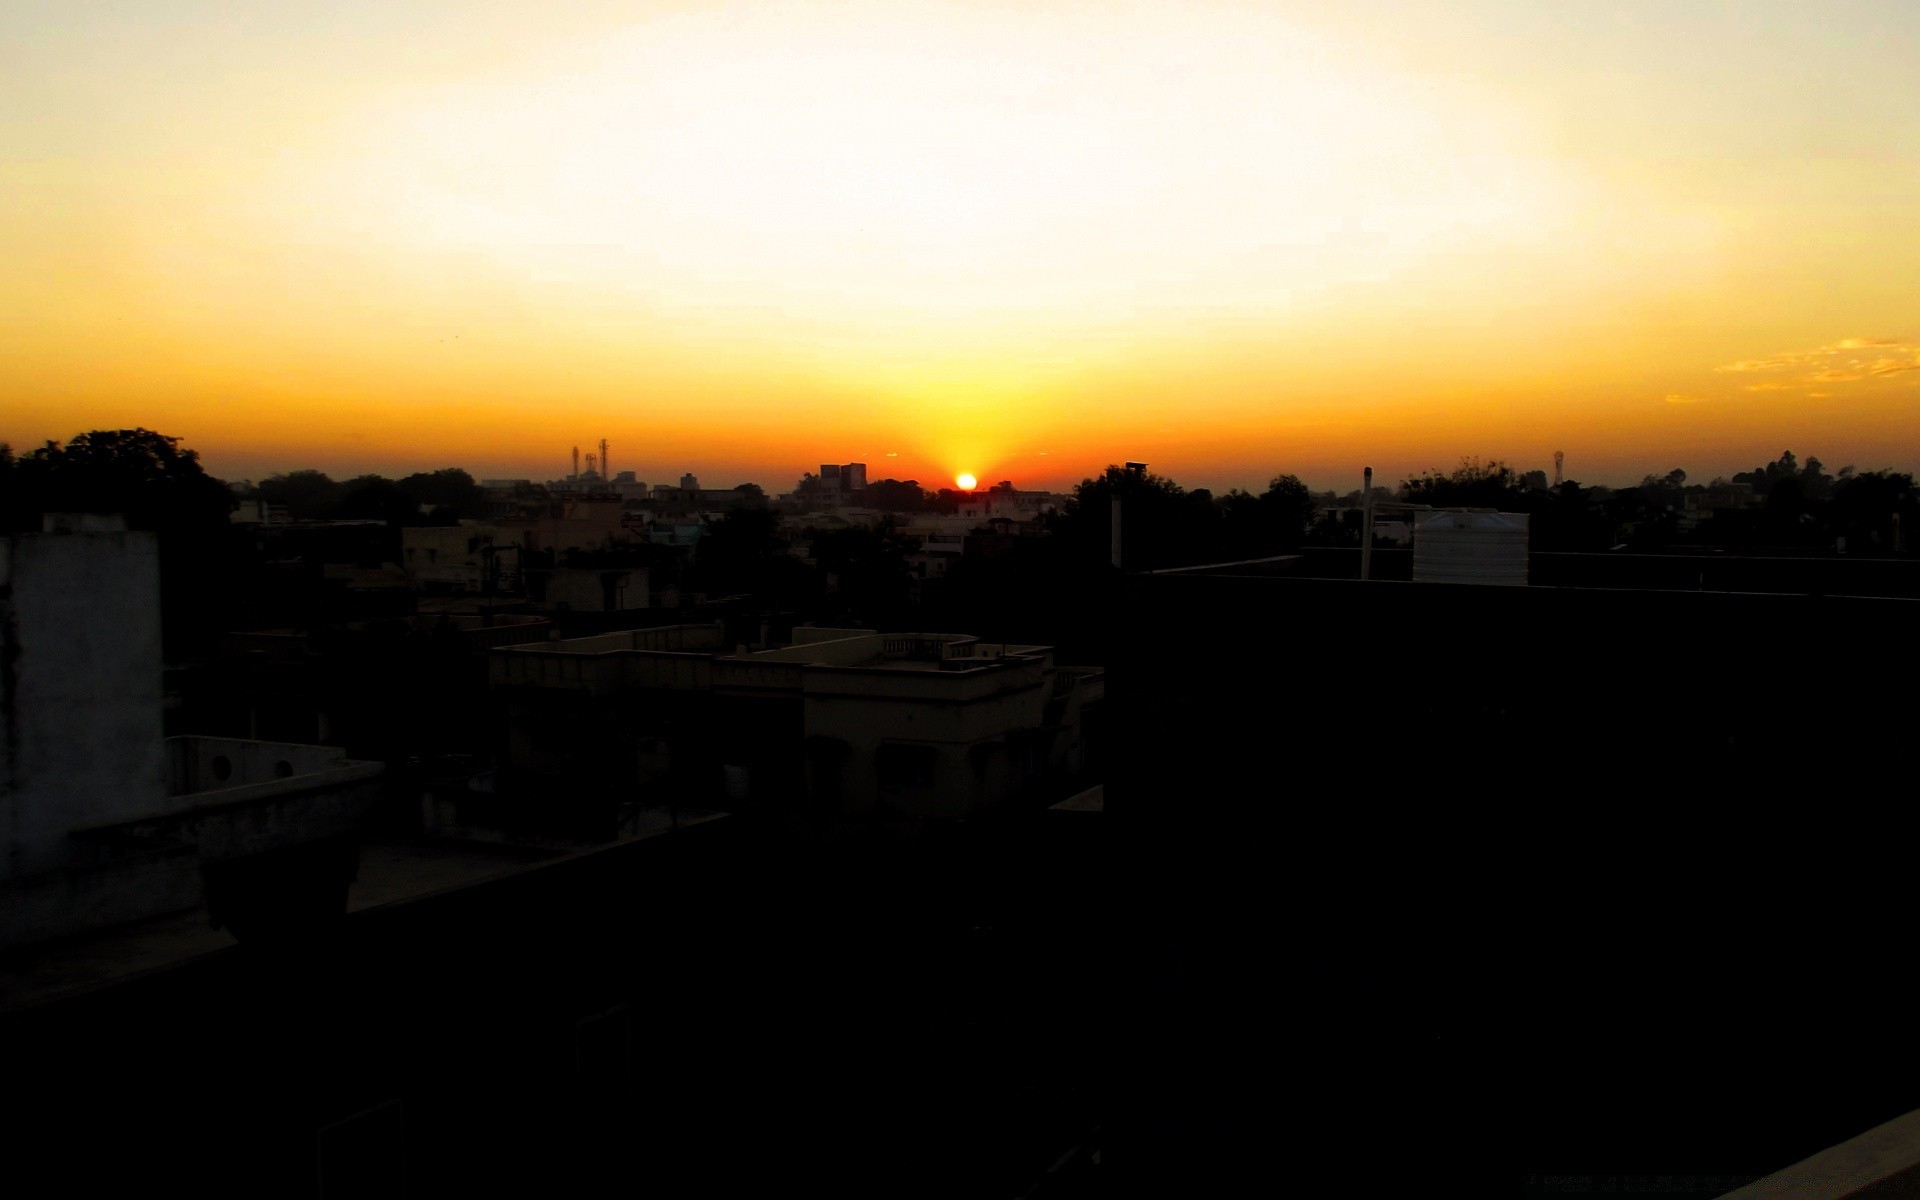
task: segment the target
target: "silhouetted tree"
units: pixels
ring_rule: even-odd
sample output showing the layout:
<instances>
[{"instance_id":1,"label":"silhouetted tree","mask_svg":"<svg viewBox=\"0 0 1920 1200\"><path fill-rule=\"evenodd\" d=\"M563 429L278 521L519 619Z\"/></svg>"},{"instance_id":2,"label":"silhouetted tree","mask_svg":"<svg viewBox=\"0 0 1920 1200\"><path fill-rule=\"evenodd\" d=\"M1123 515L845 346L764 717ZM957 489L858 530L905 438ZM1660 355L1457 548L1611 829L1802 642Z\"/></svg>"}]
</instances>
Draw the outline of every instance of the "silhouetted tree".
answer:
<instances>
[{"instance_id":1,"label":"silhouetted tree","mask_svg":"<svg viewBox=\"0 0 1920 1200\"><path fill-rule=\"evenodd\" d=\"M1763 506L1762 530L1765 540L1777 545L1809 545L1821 540L1813 512L1813 501L1806 482L1799 475L1782 475L1773 480L1767 492Z\"/></svg>"},{"instance_id":2,"label":"silhouetted tree","mask_svg":"<svg viewBox=\"0 0 1920 1200\"><path fill-rule=\"evenodd\" d=\"M827 576L828 589L826 617L879 628L896 627L911 605L912 576L905 556L920 548L920 540L901 534L889 519L873 529L857 527L812 533L811 554L819 570Z\"/></svg>"},{"instance_id":3,"label":"silhouetted tree","mask_svg":"<svg viewBox=\"0 0 1920 1200\"><path fill-rule=\"evenodd\" d=\"M402 524L417 516L417 507L396 482L376 474L369 474L356 477L341 484L335 511L338 516L348 519L375 519Z\"/></svg>"},{"instance_id":4,"label":"silhouetted tree","mask_svg":"<svg viewBox=\"0 0 1920 1200\"><path fill-rule=\"evenodd\" d=\"M1294 475L1275 476L1266 491L1257 496L1236 488L1214 502L1220 516L1219 552L1226 558L1244 558L1268 555L1301 546L1314 522L1317 504L1312 492ZM1195 537L1204 533L1196 529Z\"/></svg>"},{"instance_id":5,"label":"silhouetted tree","mask_svg":"<svg viewBox=\"0 0 1920 1200\"><path fill-rule=\"evenodd\" d=\"M1268 489L1260 496L1261 511L1265 525L1272 535L1278 548L1296 548L1303 540L1315 517L1316 505L1310 489L1296 475L1284 474L1271 479Z\"/></svg>"},{"instance_id":6,"label":"silhouetted tree","mask_svg":"<svg viewBox=\"0 0 1920 1200\"><path fill-rule=\"evenodd\" d=\"M482 517L485 513L486 501L485 493L468 472L459 468L450 467L427 473L418 473L405 477L398 482L399 489L421 514L445 522Z\"/></svg>"},{"instance_id":7,"label":"silhouetted tree","mask_svg":"<svg viewBox=\"0 0 1920 1200\"><path fill-rule=\"evenodd\" d=\"M8 448L0 458L8 528L17 531L38 531L43 513L64 511L123 514L131 528L159 531L224 529L237 503L230 488L204 471L194 450L180 448L179 439L142 428L115 431L97 430L76 435L64 445L54 441L16 458Z\"/></svg>"},{"instance_id":8,"label":"silhouetted tree","mask_svg":"<svg viewBox=\"0 0 1920 1200\"><path fill-rule=\"evenodd\" d=\"M1203 517L1183 488L1170 479L1146 471L1136 472L1111 464L1101 476L1084 479L1049 523L1053 534L1076 561L1091 564L1110 561L1112 499L1118 494L1122 503L1123 562L1131 570L1205 561L1216 548L1206 540L1210 522L1216 518L1210 498Z\"/></svg>"},{"instance_id":9,"label":"silhouetted tree","mask_svg":"<svg viewBox=\"0 0 1920 1200\"><path fill-rule=\"evenodd\" d=\"M27 528L24 507L27 499L19 482L17 460L9 443L0 442L0 532L16 532Z\"/></svg>"},{"instance_id":10,"label":"silhouetted tree","mask_svg":"<svg viewBox=\"0 0 1920 1200\"><path fill-rule=\"evenodd\" d=\"M1816 457L1810 456L1800 474L1799 479L1809 499L1816 502L1825 500L1832 494L1834 479L1825 473L1821 461Z\"/></svg>"},{"instance_id":11,"label":"silhouetted tree","mask_svg":"<svg viewBox=\"0 0 1920 1200\"><path fill-rule=\"evenodd\" d=\"M237 501L230 488L204 471L194 450L181 448L179 439L142 428L80 433L63 445L55 441L16 459L10 451L0 454L0 507L11 531L37 532L45 512L122 513L131 529L155 531L159 541L163 639L169 656L198 648L225 626L234 596L233 578L241 560L240 536L229 520Z\"/></svg>"},{"instance_id":12,"label":"silhouetted tree","mask_svg":"<svg viewBox=\"0 0 1920 1200\"><path fill-rule=\"evenodd\" d=\"M1920 490L1916 489L1914 475L1884 470L1857 474L1852 468L1843 468L1826 510L1828 536L1844 538L1848 553L1890 553L1897 547L1909 553L1916 538L1920 536Z\"/></svg>"},{"instance_id":13,"label":"silhouetted tree","mask_svg":"<svg viewBox=\"0 0 1920 1200\"><path fill-rule=\"evenodd\" d=\"M1606 551L1617 543L1617 521L1605 506L1606 493L1598 489L1589 489L1572 479L1544 490L1520 493L1515 510L1529 515L1529 547L1538 551L1591 552Z\"/></svg>"},{"instance_id":14,"label":"silhouetted tree","mask_svg":"<svg viewBox=\"0 0 1920 1200\"><path fill-rule=\"evenodd\" d=\"M779 519L772 511L739 507L707 521L695 549L692 576L695 586L702 590L715 593L750 592L765 585L767 561L786 554L787 544L779 533Z\"/></svg>"},{"instance_id":15,"label":"silhouetted tree","mask_svg":"<svg viewBox=\"0 0 1920 1200\"><path fill-rule=\"evenodd\" d=\"M1307 532L1306 539L1312 545L1342 547L1358 547L1361 543L1364 526L1364 515L1358 508L1348 505L1336 510L1330 510L1320 515Z\"/></svg>"},{"instance_id":16,"label":"silhouetted tree","mask_svg":"<svg viewBox=\"0 0 1920 1200\"><path fill-rule=\"evenodd\" d=\"M259 498L269 504L284 507L292 518L298 520L325 520L337 517L343 488L322 471L303 469L274 475L260 481L257 487Z\"/></svg>"},{"instance_id":17,"label":"silhouetted tree","mask_svg":"<svg viewBox=\"0 0 1920 1200\"><path fill-rule=\"evenodd\" d=\"M1757 467L1753 471L1734 474L1731 482L1748 484L1753 487L1756 497L1763 501L1768 498L1775 485L1791 480L1798 485L1794 490L1794 494L1782 501L1790 507L1801 498L1816 499L1824 498L1831 488L1832 479L1826 475L1818 458L1811 458L1803 469L1792 451L1787 450L1774 462Z\"/></svg>"},{"instance_id":18,"label":"silhouetted tree","mask_svg":"<svg viewBox=\"0 0 1920 1200\"><path fill-rule=\"evenodd\" d=\"M1612 495L1602 507L1625 545L1640 551L1662 551L1672 545L1678 536L1685 496L1681 486L1686 478L1683 470L1676 469L1663 476L1647 474L1637 487L1622 489Z\"/></svg>"},{"instance_id":19,"label":"silhouetted tree","mask_svg":"<svg viewBox=\"0 0 1920 1200\"><path fill-rule=\"evenodd\" d=\"M1420 476L1403 481L1400 491L1402 499L1410 503L1433 505L1437 507L1513 508L1519 487L1518 477L1510 466L1498 460L1483 461L1476 457L1463 459L1451 473L1443 474L1436 469L1429 469Z\"/></svg>"},{"instance_id":20,"label":"silhouetted tree","mask_svg":"<svg viewBox=\"0 0 1920 1200\"><path fill-rule=\"evenodd\" d=\"M867 506L887 512L921 512L927 507L928 497L916 480L899 481L889 478L870 482L866 490L865 501Z\"/></svg>"}]
</instances>

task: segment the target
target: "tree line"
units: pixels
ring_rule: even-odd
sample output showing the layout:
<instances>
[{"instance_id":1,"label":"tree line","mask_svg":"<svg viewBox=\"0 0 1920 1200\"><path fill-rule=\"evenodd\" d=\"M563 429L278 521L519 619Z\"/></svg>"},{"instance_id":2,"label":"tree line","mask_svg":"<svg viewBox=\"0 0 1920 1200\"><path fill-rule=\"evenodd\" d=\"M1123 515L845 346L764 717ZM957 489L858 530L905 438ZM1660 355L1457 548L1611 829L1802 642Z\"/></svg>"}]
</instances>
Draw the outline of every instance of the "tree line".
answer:
<instances>
[{"instance_id":1,"label":"tree line","mask_svg":"<svg viewBox=\"0 0 1920 1200\"><path fill-rule=\"evenodd\" d=\"M1543 471L1520 472L1500 460L1464 459L1451 470L1430 469L1379 491L1380 499L1412 505L1485 508L1528 514L1533 548L1545 550L1672 549L1677 547L1843 549L1852 554L1905 550L1920 517L1920 492L1911 473L1843 467L1830 475L1820 459L1784 451L1778 459L1703 486L1677 468L1624 488L1589 487L1573 480L1550 486ZM17 455L0 443L0 523L8 531L37 530L43 512L72 510L123 512L133 527L169 531L222 526L242 497L284 507L300 520L363 519L402 525L446 523L486 515L486 494L466 471L453 467L392 479L369 473L338 482L317 470L297 470L232 487L206 473L194 451L155 430L94 430ZM1164 476L1114 465L1076 485L1063 507L1045 519L1053 550L1079 562L1103 562L1110 556L1111 500L1125 501L1123 531L1129 563L1144 566L1255 557L1311 546L1358 546L1360 494L1313 493L1295 474L1276 474L1262 491L1190 489ZM885 478L868 484L863 502L893 513L956 512L962 494ZM779 521L768 519L735 541L763 545ZM1013 491L1004 480L987 491ZM896 560L896 547L877 557Z\"/></svg>"},{"instance_id":2,"label":"tree line","mask_svg":"<svg viewBox=\"0 0 1920 1200\"><path fill-rule=\"evenodd\" d=\"M306 520L364 519L381 520L400 525L445 524L484 517L487 508L485 492L466 470L452 467L416 473L397 480L369 473L338 482L319 470L296 470L238 486L235 495L285 508L294 518Z\"/></svg>"},{"instance_id":3,"label":"tree line","mask_svg":"<svg viewBox=\"0 0 1920 1200\"><path fill-rule=\"evenodd\" d=\"M1416 516L1418 508L1479 508L1527 515L1532 549L1567 552L1713 550L1887 553L1912 551L1920 513L1920 493L1912 473L1844 467L1829 476L1819 458L1800 459L1787 450L1777 460L1708 484L1691 483L1679 467L1623 488L1588 486L1572 479L1553 486L1542 471L1520 472L1500 460L1464 459L1449 471L1435 468L1376 489L1377 521ZM1358 547L1362 537L1361 493L1313 493L1296 475L1276 475L1263 492L1188 490L1167 477L1113 466L1078 485L1049 526L1069 554L1089 563L1109 557L1112 499L1123 499L1124 561L1142 568L1258 557L1315 546Z\"/></svg>"}]
</instances>

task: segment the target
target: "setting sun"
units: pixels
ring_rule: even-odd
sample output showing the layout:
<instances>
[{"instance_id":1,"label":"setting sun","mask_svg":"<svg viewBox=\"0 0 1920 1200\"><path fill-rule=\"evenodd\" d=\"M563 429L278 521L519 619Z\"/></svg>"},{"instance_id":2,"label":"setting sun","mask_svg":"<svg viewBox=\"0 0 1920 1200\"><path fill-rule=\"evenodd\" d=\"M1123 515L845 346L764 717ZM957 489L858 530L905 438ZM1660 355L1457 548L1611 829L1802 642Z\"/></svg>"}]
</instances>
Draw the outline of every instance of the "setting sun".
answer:
<instances>
[{"instance_id":1,"label":"setting sun","mask_svg":"<svg viewBox=\"0 0 1920 1200\"><path fill-rule=\"evenodd\" d=\"M977 479L973 474L962 473L956 477L957 486L962 490L972 492L977 486Z\"/></svg>"},{"instance_id":2,"label":"setting sun","mask_svg":"<svg viewBox=\"0 0 1920 1200\"><path fill-rule=\"evenodd\" d=\"M1542 468L1559 449L1581 480L1626 482L1679 465L1707 479L1803 446L1863 468L1911 464L1920 433L1912 138L1920 100L1904 58L1920 7L1860 0L1874 18L1833 22L1808 5L1622 5L1572 13L1511 0L1395 0L1392 20L1335 6L1143 2L1082 10L939 0L768 6L737 0L483 8L421 3L278 11L236 30L198 2L151 0L105 22L41 4L0 7L1 440L28 447L85 429L148 426L185 438L223 478L316 467L347 476L458 464L481 477L553 478L576 443L608 438L639 480L786 481L810 464L880 458L896 479L932 479L968 458L1023 487L1062 488L1132 455L1188 486L1255 487L1282 470L1345 491L1364 462L1394 480L1475 453Z\"/></svg>"}]
</instances>

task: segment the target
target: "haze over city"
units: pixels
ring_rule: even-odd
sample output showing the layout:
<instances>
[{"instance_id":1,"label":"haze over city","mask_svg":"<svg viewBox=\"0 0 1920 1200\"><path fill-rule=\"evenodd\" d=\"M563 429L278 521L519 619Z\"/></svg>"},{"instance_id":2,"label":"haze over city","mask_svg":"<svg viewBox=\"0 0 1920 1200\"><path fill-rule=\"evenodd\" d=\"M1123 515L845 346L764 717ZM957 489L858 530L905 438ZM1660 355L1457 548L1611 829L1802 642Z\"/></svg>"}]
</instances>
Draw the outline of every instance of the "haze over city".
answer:
<instances>
[{"instance_id":1,"label":"haze over city","mask_svg":"<svg viewBox=\"0 0 1920 1200\"><path fill-rule=\"evenodd\" d=\"M1539 469L1564 448L1571 476L1609 484L1682 465L1697 481L1752 468L1791 446L1864 470L1916 468L1920 245L1911 237L1920 119L1911 63L1920 14L1903 3L1551 6L1478 2L1323 5L587 4L491 9L443 3L357 4L246 13L200 3L13 5L0 18L0 316L1 438L22 449L92 428L150 427L184 438L223 479L302 469L399 474L457 463L479 476L556 477L570 446L607 436L639 477L758 481L778 491L810 463L864 460L875 474L946 486L960 473L1056 489L1130 457L1195 487L1257 487L1278 469L1346 491L1364 462L1394 480L1474 454Z\"/></svg>"}]
</instances>

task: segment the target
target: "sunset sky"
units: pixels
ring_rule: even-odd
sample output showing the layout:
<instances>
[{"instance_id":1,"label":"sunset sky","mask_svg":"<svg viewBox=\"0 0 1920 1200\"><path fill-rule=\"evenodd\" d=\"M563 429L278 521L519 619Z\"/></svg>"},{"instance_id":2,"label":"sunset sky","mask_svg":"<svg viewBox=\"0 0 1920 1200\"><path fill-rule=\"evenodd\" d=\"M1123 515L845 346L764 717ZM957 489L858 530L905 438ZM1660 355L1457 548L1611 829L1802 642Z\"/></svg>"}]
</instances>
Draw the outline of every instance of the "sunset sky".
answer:
<instances>
[{"instance_id":1,"label":"sunset sky","mask_svg":"<svg viewBox=\"0 0 1920 1200\"><path fill-rule=\"evenodd\" d=\"M803 469L838 461L937 487L963 471L1031 487L1068 485L1113 460L1140 459L1188 486L1254 488L1282 470L1346 491L1369 463L1388 481L1472 455L1543 469L1564 449L1572 478L1615 483L1680 466L1701 482L1793 451L1837 466L1920 468L1920 4L1411 0L1395 3L450 3L398 0L299 5L13 0L0 8L0 438L21 449L88 429L144 425L181 438L227 479L314 466L339 476L464 466L480 477L563 475L571 448L609 439L616 471L787 490Z\"/></svg>"}]
</instances>

